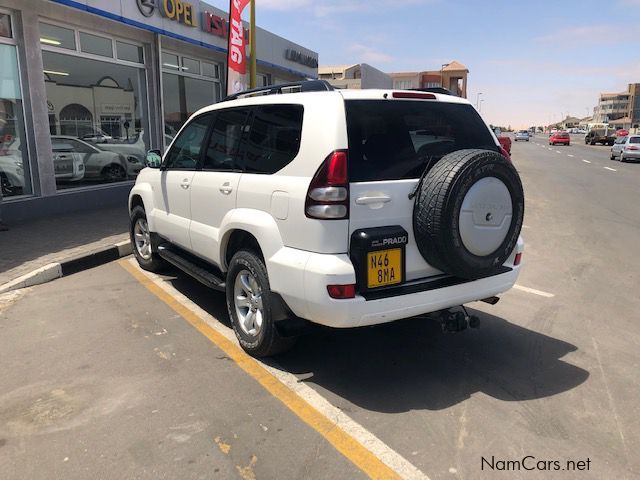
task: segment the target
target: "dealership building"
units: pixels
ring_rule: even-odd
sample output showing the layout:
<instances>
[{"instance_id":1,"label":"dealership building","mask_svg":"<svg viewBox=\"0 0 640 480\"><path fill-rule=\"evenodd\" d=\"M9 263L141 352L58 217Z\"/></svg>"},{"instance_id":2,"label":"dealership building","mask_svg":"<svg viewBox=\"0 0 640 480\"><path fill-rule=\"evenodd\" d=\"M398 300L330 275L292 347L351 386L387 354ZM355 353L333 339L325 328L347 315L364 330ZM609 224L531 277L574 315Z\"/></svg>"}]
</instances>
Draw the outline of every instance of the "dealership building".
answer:
<instances>
[{"instance_id":1,"label":"dealership building","mask_svg":"<svg viewBox=\"0 0 640 480\"><path fill-rule=\"evenodd\" d=\"M197 110L224 97L227 48L228 13L202 2L179 0L0 0L0 181L2 185L1 215L5 222L12 222L57 213L117 204L123 205L148 149L164 149L188 117ZM318 54L267 31L257 28L257 85L297 81L318 76Z\"/></svg>"}]
</instances>

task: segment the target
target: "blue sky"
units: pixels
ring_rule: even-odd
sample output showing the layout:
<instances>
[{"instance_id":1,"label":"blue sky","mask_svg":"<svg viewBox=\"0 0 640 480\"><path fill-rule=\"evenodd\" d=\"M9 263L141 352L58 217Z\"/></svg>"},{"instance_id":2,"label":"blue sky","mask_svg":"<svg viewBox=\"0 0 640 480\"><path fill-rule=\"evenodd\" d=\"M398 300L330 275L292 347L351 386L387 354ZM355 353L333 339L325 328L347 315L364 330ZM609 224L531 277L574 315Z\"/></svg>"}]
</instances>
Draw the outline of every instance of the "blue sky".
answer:
<instances>
[{"instance_id":1,"label":"blue sky","mask_svg":"<svg viewBox=\"0 0 640 480\"><path fill-rule=\"evenodd\" d=\"M482 115L491 123L516 127L546 124L560 120L566 113L583 118L596 105L599 91L624 91L629 83L640 82L640 0L523 1L439 0L256 0L258 25L318 52L321 65L367 63L383 71L405 71L436 70L443 64L455 59L469 68L468 98L475 104L478 92L482 92ZM208 0L213 5L228 11L229 1ZM249 18L247 7L244 18Z\"/></svg>"}]
</instances>

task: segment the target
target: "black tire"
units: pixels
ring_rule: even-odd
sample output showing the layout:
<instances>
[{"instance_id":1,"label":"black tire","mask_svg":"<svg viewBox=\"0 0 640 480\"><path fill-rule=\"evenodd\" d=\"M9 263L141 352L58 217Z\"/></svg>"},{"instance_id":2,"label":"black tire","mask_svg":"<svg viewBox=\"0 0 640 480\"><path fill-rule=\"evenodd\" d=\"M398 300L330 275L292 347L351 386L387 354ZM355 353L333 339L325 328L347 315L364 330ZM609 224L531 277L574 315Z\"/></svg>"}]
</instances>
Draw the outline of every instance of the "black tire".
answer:
<instances>
[{"instance_id":1,"label":"black tire","mask_svg":"<svg viewBox=\"0 0 640 480\"><path fill-rule=\"evenodd\" d=\"M475 279L495 274L501 267L515 248L522 226L524 211L524 194L521 181L515 168L506 158L494 151L473 149L454 152L445 156L428 172L418 192L414 206L413 225L416 242L422 256L432 266L444 272L466 279ZM460 221L463 203L472 187L484 179L489 179L490 186L495 192L496 179L501 182L499 198L504 199L508 196L511 203L511 220L503 240L501 231L497 233L487 247L493 249L493 243L499 245L494 250L483 254L472 253L464 241L462 228L469 225L468 215L463 226ZM477 225L476 218L483 218L487 209L486 222L506 222L509 205L477 202L470 197L474 201L473 224Z\"/></svg>"},{"instance_id":2,"label":"black tire","mask_svg":"<svg viewBox=\"0 0 640 480\"><path fill-rule=\"evenodd\" d=\"M127 172L123 166L118 164L110 164L102 168L101 175L104 180L108 182L114 182L126 180L127 176Z\"/></svg>"},{"instance_id":3,"label":"black tire","mask_svg":"<svg viewBox=\"0 0 640 480\"><path fill-rule=\"evenodd\" d=\"M230 262L226 282L226 295L228 312L234 332L242 348L250 355L257 358L271 356L285 351L293 347L296 341L296 337L282 337L279 333L275 324L273 313L275 298L271 291L267 271L263 260L252 251L242 250L234 255ZM243 272L249 272L257 283L262 306L261 312L262 323L256 335L246 333L241 326L236 306L236 295L234 291L237 277Z\"/></svg>"},{"instance_id":4,"label":"black tire","mask_svg":"<svg viewBox=\"0 0 640 480\"><path fill-rule=\"evenodd\" d=\"M143 249L139 247L139 244L136 240L136 224L143 221L148 228L146 213L143 207L137 206L133 208L130 217L130 239L134 256L141 268L153 272L160 272L166 269L167 263L154 252L151 246L150 231L149 234L149 247L150 255L145 255Z\"/></svg>"}]
</instances>

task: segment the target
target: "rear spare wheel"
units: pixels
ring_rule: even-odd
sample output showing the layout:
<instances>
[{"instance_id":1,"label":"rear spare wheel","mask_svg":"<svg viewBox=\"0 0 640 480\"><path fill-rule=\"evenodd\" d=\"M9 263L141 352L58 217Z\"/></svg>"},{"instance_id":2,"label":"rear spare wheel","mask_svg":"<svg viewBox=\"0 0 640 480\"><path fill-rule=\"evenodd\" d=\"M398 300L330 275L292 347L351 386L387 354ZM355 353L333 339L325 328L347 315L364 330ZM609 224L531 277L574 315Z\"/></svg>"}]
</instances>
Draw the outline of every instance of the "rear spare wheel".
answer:
<instances>
[{"instance_id":1,"label":"rear spare wheel","mask_svg":"<svg viewBox=\"0 0 640 480\"><path fill-rule=\"evenodd\" d=\"M498 273L516 245L522 226L524 211L524 193L517 171L505 157L494 151L474 149L455 151L445 156L428 172L418 190L414 206L413 223L415 239L420 253L427 262L441 271L466 279L475 279Z\"/></svg>"}]
</instances>

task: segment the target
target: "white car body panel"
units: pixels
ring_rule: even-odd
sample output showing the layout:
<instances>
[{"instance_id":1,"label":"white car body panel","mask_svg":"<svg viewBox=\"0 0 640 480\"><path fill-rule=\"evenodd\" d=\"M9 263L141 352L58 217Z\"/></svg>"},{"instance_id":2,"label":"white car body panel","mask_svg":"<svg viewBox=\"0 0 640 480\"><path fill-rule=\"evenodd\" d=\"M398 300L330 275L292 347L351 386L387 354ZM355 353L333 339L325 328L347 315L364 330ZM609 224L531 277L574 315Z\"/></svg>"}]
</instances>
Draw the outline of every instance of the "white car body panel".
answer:
<instances>
[{"instance_id":1,"label":"white car body panel","mask_svg":"<svg viewBox=\"0 0 640 480\"><path fill-rule=\"evenodd\" d=\"M191 186L191 212L190 235L191 239L190 250L202 257L218 265L222 265L220 254L221 225L226 215L230 212L234 212L236 205L236 200L241 174L236 172L222 172L200 171L195 173Z\"/></svg>"}]
</instances>

